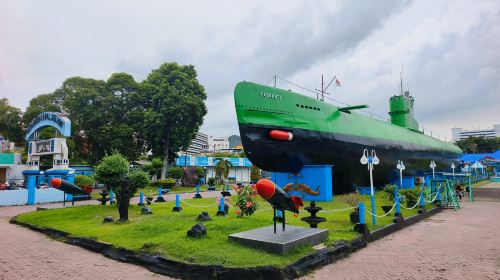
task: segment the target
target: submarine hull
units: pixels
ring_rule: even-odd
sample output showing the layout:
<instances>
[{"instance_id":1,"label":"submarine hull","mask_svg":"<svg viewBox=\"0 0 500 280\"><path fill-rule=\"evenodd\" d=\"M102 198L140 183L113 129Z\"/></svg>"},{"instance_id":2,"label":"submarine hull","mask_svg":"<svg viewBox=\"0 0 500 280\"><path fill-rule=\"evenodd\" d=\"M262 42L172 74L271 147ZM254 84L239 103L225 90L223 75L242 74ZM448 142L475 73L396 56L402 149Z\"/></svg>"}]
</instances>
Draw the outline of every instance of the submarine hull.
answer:
<instances>
[{"instance_id":1,"label":"submarine hull","mask_svg":"<svg viewBox=\"0 0 500 280\"><path fill-rule=\"evenodd\" d=\"M357 136L339 134L287 127L255 125L249 124L239 124L240 134L245 153L251 162L262 170L277 172L299 172L304 165L333 165L333 191L338 194L352 191L354 186L370 186L367 166L360 163L363 149L374 149L381 160L379 165L374 166L373 178L375 186L382 186L398 178L399 172L394 165L399 160L403 160L406 166L411 166L411 169L405 170L405 175L418 176L430 171L429 164L432 159L440 166L450 166L451 162L456 161L456 155L448 152L410 143ZM279 141L271 139L268 135L271 130L287 131L293 134L293 141Z\"/></svg>"}]
</instances>

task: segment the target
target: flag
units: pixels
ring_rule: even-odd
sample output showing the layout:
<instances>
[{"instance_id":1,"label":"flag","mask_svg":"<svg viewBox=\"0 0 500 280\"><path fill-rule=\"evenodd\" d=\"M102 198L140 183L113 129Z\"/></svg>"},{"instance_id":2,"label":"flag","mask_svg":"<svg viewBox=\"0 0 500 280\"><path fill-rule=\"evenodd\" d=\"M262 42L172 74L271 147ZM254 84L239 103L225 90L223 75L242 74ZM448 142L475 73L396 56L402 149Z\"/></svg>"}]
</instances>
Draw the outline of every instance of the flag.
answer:
<instances>
[{"instance_id":1,"label":"flag","mask_svg":"<svg viewBox=\"0 0 500 280\"><path fill-rule=\"evenodd\" d=\"M335 82L336 86L341 87L341 84L339 80L337 78Z\"/></svg>"}]
</instances>

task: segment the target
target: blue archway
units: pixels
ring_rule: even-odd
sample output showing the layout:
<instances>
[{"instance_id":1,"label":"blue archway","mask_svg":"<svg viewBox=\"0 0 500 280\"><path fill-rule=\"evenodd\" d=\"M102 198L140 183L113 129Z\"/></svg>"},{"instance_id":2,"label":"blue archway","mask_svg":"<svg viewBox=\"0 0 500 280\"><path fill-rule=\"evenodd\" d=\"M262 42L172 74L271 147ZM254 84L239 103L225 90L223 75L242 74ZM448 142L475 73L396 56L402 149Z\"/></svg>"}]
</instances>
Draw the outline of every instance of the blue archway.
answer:
<instances>
[{"instance_id":1,"label":"blue archway","mask_svg":"<svg viewBox=\"0 0 500 280\"><path fill-rule=\"evenodd\" d=\"M26 141L33 140L36 132L46 127L54 127L60 132L62 136L67 137L71 137L71 122L68 118L61 115L61 113L53 112L43 112L33 119L29 125L27 131L25 138Z\"/></svg>"}]
</instances>

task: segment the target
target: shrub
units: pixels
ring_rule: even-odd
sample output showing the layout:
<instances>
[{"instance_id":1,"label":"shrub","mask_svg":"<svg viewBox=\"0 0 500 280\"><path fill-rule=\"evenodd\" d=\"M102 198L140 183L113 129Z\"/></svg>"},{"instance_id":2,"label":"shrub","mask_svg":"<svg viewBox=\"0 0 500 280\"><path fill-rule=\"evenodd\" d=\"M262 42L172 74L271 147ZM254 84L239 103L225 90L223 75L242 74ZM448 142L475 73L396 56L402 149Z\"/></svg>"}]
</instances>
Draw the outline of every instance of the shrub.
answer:
<instances>
[{"instance_id":1,"label":"shrub","mask_svg":"<svg viewBox=\"0 0 500 280\"><path fill-rule=\"evenodd\" d=\"M140 170L132 171L129 175L130 182L130 186L129 188L133 194L138 188L143 188L149 184L149 174L145 172Z\"/></svg>"},{"instance_id":2,"label":"shrub","mask_svg":"<svg viewBox=\"0 0 500 280\"><path fill-rule=\"evenodd\" d=\"M229 173L232 167L232 165L230 161L226 159L222 159L218 158L218 159L213 160L216 161L215 166L215 177L218 179L219 183L224 184L224 180L228 180Z\"/></svg>"},{"instance_id":3,"label":"shrub","mask_svg":"<svg viewBox=\"0 0 500 280\"><path fill-rule=\"evenodd\" d=\"M260 169L254 165L252 165L251 168L250 175L250 179L252 182L256 182L260 179L261 179Z\"/></svg>"},{"instance_id":4,"label":"shrub","mask_svg":"<svg viewBox=\"0 0 500 280\"><path fill-rule=\"evenodd\" d=\"M387 200L394 201L394 191L396 186L388 184L383 189L385 197Z\"/></svg>"},{"instance_id":5,"label":"shrub","mask_svg":"<svg viewBox=\"0 0 500 280\"><path fill-rule=\"evenodd\" d=\"M249 216L255 212L257 208L257 204L256 199L257 191L255 187L247 185L241 187L237 186L233 187L237 194L237 197L235 205L237 208L236 213L238 217Z\"/></svg>"},{"instance_id":6,"label":"shrub","mask_svg":"<svg viewBox=\"0 0 500 280\"><path fill-rule=\"evenodd\" d=\"M90 177L85 175L76 175L74 178L74 184L82 188L86 186L90 186L91 188L94 184L94 180Z\"/></svg>"},{"instance_id":7,"label":"shrub","mask_svg":"<svg viewBox=\"0 0 500 280\"><path fill-rule=\"evenodd\" d=\"M119 190L120 186L120 178L121 178L127 175L129 166L128 162L121 154L117 153L110 156L107 156L103 158L96 168L96 179L103 183L109 188L115 190Z\"/></svg>"},{"instance_id":8,"label":"shrub","mask_svg":"<svg viewBox=\"0 0 500 280\"><path fill-rule=\"evenodd\" d=\"M169 189L176 185L176 180L173 178L165 178L167 179L162 179L158 180L158 181L162 188Z\"/></svg>"},{"instance_id":9,"label":"shrub","mask_svg":"<svg viewBox=\"0 0 500 280\"><path fill-rule=\"evenodd\" d=\"M400 190L400 195L405 197L405 200L414 202L418 201L420 194L420 192L418 188L413 188L415 189L404 189Z\"/></svg>"},{"instance_id":10,"label":"shrub","mask_svg":"<svg viewBox=\"0 0 500 280\"><path fill-rule=\"evenodd\" d=\"M170 167L172 168L168 169L168 173L169 177L173 178L174 179L181 179L183 176L183 171L182 167Z\"/></svg>"},{"instance_id":11,"label":"shrub","mask_svg":"<svg viewBox=\"0 0 500 280\"><path fill-rule=\"evenodd\" d=\"M196 173L198 178L201 179L199 178L204 178L205 176L205 170L201 167L196 167Z\"/></svg>"},{"instance_id":12,"label":"shrub","mask_svg":"<svg viewBox=\"0 0 500 280\"><path fill-rule=\"evenodd\" d=\"M209 178L208 181L208 185L211 186L215 186L216 180L215 178Z\"/></svg>"},{"instance_id":13,"label":"shrub","mask_svg":"<svg viewBox=\"0 0 500 280\"><path fill-rule=\"evenodd\" d=\"M357 207L362 200L362 195L355 193L350 193L340 196L339 195L339 200L351 206L352 207Z\"/></svg>"}]
</instances>

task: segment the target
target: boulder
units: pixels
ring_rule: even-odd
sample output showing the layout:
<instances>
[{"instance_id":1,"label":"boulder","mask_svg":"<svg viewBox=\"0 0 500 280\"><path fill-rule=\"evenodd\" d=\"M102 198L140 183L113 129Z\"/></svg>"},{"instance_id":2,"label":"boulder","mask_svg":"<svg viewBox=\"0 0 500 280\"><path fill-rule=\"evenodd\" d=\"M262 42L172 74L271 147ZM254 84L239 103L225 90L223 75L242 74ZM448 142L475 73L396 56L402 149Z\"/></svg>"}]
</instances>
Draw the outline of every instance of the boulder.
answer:
<instances>
[{"instance_id":1,"label":"boulder","mask_svg":"<svg viewBox=\"0 0 500 280\"><path fill-rule=\"evenodd\" d=\"M111 216L107 216L103 219L103 223L109 223L114 222L114 218Z\"/></svg>"},{"instance_id":2,"label":"boulder","mask_svg":"<svg viewBox=\"0 0 500 280\"><path fill-rule=\"evenodd\" d=\"M188 237L197 238L202 238L206 237L207 233L207 229L206 228L202 223L197 223L199 224L194 225L191 229L187 231L187 235Z\"/></svg>"},{"instance_id":3,"label":"boulder","mask_svg":"<svg viewBox=\"0 0 500 280\"><path fill-rule=\"evenodd\" d=\"M147 214L145 215L149 214L153 214L152 209L149 207L144 207L142 208L141 209L141 214Z\"/></svg>"},{"instance_id":4,"label":"boulder","mask_svg":"<svg viewBox=\"0 0 500 280\"><path fill-rule=\"evenodd\" d=\"M210 221L212 220L208 213L209 212L204 211L198 215L197 220L200 221Z\"/></svg>"}]
</instances>

